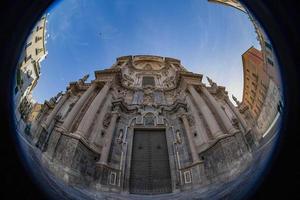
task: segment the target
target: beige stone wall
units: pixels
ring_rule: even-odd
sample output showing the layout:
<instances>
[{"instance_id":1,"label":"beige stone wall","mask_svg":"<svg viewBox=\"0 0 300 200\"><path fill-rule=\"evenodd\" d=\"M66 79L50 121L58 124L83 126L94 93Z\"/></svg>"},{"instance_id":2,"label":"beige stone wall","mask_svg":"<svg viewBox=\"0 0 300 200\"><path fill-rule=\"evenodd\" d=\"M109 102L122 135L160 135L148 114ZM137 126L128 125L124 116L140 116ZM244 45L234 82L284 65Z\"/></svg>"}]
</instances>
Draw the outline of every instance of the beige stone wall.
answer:
<instances>
[{"instance_id":1,"label":"beige stone wall","mask_svg":"<svg viewBox=\"0 0 300 200\"><path fill-rule=\"evenodd\" d=\"M46 38L46 15L44 15L37 23L32 30L27 39L24 45L24 48L21 54L17 67L16 83L15 92L15 97L14 99L16 107L16 113L20 113L24 117L23 120L27 120L33 105L35 102L32 98L31 94L37 83L40 75L40 64L47 54L45 46Z\"/></svg>"}]
</instances>

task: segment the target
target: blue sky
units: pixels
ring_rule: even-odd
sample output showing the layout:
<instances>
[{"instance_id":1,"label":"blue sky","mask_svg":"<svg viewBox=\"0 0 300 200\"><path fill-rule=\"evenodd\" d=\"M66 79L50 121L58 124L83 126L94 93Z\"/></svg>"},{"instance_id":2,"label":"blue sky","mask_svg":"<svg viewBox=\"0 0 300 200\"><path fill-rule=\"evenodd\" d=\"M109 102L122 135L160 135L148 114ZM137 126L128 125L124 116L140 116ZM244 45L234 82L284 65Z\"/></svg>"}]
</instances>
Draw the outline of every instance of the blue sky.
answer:
<instances>
[{"instance_id":1,"label":"blue sky","mask_svg":"<svg viewBox=\"0 0 300 200\"><path fill-rule=\"evenodd\" d=\"M90 79L94 79L94 71L110 67L115 61L116 57L127 55L147 54L165 56L180 59L182 63L188 70L208 76L220 85L226 86L228 93L233 94L241 100L243 87L243 75L241 55L253 45L260 50L254 29L247 15L233 8L208 2L203 0L83 0L63 0L52 6L48 11L47 32L48 36L46 46L48 55L41 65L41 76L36 87L33 92L34 99L40 103L53 96L60 91L64 91L69 82L77 80L86 74L90 74Z\"/></svg>"}]
</instances>

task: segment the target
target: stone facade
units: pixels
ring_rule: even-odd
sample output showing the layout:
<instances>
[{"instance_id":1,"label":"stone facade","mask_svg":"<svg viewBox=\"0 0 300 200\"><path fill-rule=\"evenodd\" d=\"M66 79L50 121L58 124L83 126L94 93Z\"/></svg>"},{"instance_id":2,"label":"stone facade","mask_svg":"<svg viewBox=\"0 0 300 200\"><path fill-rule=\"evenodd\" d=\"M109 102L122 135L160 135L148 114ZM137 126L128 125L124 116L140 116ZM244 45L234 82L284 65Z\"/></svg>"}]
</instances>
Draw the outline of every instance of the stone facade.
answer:
<instances>
[{"instance_id":1,"label":"stone facade","mask_svg":"<svg viewBox=\"0 0 300 200\"><path fill-rule=\"evenodd\" d=\"M42 152L44 163L55 175L68 183L90 188L100 191L106 191L127 193L152 194L188 190L236 176L247 164L251 159L251 152L252 130L237 108L230 101L224 87L218 85L209 78L210 87L202 84L202 75L188 72L177 59L146 55L119 57L111 68L95 72L95 79L87 83L88 76L70 83L65 93L60 93L49 101L46 101L31 127L32 141ZM154 181L160 181L159 177L155 177L161 170L165 170L168 175L161 189L155 187ZM140 131L149 138L144 140L134 139ZM158 133L163 133L166 140L154 140ZM140 157L139 150L145 150L145 158ZM151 176L140 177L139 173L151 173ZM161 151L167 152L166 157ZM136 168L139 172L131 171Z\"/></svg>"}]
</instances>

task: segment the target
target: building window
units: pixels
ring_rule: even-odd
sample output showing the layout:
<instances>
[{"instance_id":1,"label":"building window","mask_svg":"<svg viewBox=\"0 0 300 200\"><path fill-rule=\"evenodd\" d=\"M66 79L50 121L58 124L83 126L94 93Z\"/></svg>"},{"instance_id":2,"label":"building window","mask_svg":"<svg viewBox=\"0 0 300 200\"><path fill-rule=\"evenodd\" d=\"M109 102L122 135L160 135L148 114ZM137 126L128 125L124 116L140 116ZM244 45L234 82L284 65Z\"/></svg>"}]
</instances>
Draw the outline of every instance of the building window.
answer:
<instances>
[{"instance_id":1,"label":"building window","mask_svg":"<svg viewBox=\"0 0 300 200\"><path fill-rule=\"evenodd\" d=\"M255 77L253 78L257 80L258 78L258 76L256 74L252 73L252 76Z\"/></svg>"},{"instance_id":2,"label":"building window","mask_svg":"<svg viewBox=\"0 0 300 200\"><path fill-rule=\"evenodd\" d=\"M155 86L155 82L154 77L148 76L144 76L142 82L142 86L145 86L150 85L151 86Z\"/></svg>"},{"instance_id":3,"label":"building window","mask_svg":"<svg viewBox=\"0 0 300 200\"><path fill-rule=\"evenodd\" d=\"M36 48L36 55L37 55L44 50L42 49L44 48Z\"/></svg>"},{"instance_id":4,"label":"building window","mask_svg":"<svg viewBox=\"0 0 300 200\"><path fill-rule=\"evenodd\" d=\"M35 42L37 42L43 38L41 37L36 36L35 38Z\"/></svg>"},{"instance_id":5,"label":"building window","mask_svg":"<svg viewBox=\"0 0 300 200\"><path fill-rule=\"evenodd\" d=\"M273 66L274 65L273 61L268 58L267 59L268 63Z\"/></svg>"},{"instance_id":6,"label":"building window","mask_svg":"<svg viewBox=\"0 0 300 200\"><path fill-rule=\"evenodd\" d=\"M26 55L24 61L26 62L31 59L31 54L27 56Z\"/></svg>"},{"instance_id":7,"label":"building window","mask_svg":"<svg viewBox=\"0 0 300 200\"><path fill-rule=\"evenodd\" d=\"M25 49L27 49L30 45L31 47L32 42L29 42L29 43L25 45Z\"/></svg>"},{"instance_id":8,"label":"building window","mask_svg":"<svg viewBox=\"0 0 300 200\"><path fill-rule=\"evenodd\" d=\"M251 82L254 88L255 88L256 90L257 86L254 82Z\"/></svg>"},{"instance_id":9,"label":"building window","mask_svg":"<svg viewBox=\"0 0 300 200\"><path fill-rule=\"evenodd\" d=\"M269 43L265 41L265 46L271 50L272 50L272 47L270 43L269 45Z\"/></svg>"},{"instance_id":10,"label":"building window","mask_svg":"<svg viewBox=\"0 0 300 200\"><path fill-rule=\"evenodd\" d=\"M39 26L38 26L36 28L37 33L40 29L43 29L42 25L41 27Z\"/></svg>"}]
</instances>

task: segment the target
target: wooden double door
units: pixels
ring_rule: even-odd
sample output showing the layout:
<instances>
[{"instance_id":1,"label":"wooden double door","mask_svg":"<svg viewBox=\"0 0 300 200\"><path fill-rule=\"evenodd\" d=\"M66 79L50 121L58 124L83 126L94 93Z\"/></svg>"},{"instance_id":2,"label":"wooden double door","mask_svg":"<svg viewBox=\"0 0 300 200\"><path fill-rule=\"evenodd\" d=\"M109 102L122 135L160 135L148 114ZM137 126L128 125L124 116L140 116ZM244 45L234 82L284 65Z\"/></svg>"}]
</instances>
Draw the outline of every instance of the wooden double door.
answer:
<instances>
[{"instance_id":1,"label":"wooden double door","mask_svg":"<svg viewBox=\"0 0 300 200\"><path fill-rule=\"evenodd\" d=\"M135 130L134 134L131 165L130 176L130 193L137 194L155 194L168 193L172 192L172 188L170 171L169 158L167 144L166 139L165 130Z\"/></svg>"}]
</instances>

